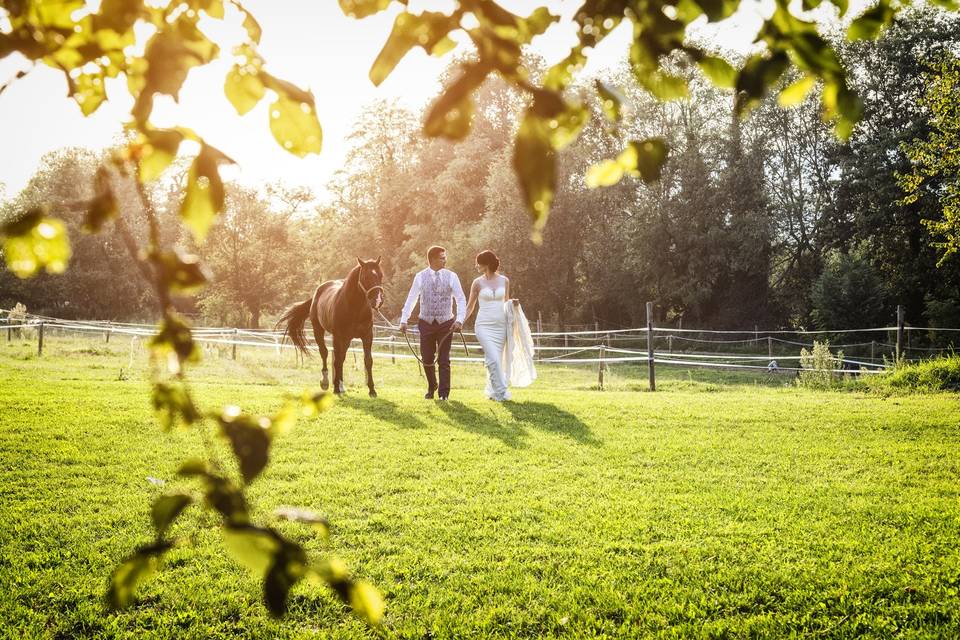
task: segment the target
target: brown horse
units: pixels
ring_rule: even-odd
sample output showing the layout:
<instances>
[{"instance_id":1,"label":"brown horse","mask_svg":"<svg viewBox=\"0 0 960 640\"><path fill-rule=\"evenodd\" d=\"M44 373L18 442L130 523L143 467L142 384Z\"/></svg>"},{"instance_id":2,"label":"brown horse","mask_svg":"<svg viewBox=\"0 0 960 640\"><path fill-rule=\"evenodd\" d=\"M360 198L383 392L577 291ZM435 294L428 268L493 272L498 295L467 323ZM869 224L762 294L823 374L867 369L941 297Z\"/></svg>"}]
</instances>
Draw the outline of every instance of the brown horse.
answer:
<instances>
[{"instance_id":1,"label":"brown horse","mask_svg":"<svg viewBox=\"0 0 960 640\"><path fill-rule=\"evenodd\" d=\"M377 397L372 374L373 310L379 309L383 302L382 272L379 258L365 261L357 258L358 265L353 268L345 279L327 281L318 286L312 297L289 308L278 321L276 327L286 323L284 332L302 353L308 353L304 332L305 321L309 317L323 362L321 387L326 390L329 386L327 360L328 351L324 339L325 332L332 334L334 355L334 392L340 394L344 392L343 379L343 363L351 341L356 337L362 341L367 384L370 397Z\"/></svg>"}]
</instances>

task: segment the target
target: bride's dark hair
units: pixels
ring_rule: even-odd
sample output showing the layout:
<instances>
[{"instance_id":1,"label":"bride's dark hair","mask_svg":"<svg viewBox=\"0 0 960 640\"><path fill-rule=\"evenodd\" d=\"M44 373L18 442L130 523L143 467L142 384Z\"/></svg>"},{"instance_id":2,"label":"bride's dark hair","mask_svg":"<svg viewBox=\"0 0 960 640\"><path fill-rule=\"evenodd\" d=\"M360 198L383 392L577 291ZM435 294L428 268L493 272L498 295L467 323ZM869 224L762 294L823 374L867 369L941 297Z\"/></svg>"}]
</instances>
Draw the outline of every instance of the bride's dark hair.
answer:
<instances>
[{"instance_id":1,"label":"bride's dark hair","mask_svg":"<svg viewBox=\"0 0 960 640\"><path fill-rule=\"evenodd\" d=\"M495 272L499 269L500 261L496 254L489 250L485 250L476 255L476 263L491 270L491 271Z\"/></svg>"}]
</instances>

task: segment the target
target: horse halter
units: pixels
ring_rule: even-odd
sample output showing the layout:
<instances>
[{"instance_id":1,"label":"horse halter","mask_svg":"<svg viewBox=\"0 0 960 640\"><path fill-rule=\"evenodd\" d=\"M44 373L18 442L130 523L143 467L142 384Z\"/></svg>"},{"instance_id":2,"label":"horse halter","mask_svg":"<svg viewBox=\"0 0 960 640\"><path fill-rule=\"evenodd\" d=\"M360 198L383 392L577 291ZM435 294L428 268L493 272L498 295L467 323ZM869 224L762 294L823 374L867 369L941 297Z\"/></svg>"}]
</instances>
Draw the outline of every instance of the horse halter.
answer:
<instances>
[{"instance_id":1,"label":"horse halter","mask_svg":"<svg viewBox=\"0 0 960 640\"><path fill-rule=\"evenodd\" d=\"M380 309L378 308L382 305L385 299L385 288L381 285L375 285L368 288L362 282L363 271L361 267L361 272L358 274L357 283L369 303L372 295L371 294L379 291L381 295L380 305L374 308Z\"/></svg>"}]
</instances>

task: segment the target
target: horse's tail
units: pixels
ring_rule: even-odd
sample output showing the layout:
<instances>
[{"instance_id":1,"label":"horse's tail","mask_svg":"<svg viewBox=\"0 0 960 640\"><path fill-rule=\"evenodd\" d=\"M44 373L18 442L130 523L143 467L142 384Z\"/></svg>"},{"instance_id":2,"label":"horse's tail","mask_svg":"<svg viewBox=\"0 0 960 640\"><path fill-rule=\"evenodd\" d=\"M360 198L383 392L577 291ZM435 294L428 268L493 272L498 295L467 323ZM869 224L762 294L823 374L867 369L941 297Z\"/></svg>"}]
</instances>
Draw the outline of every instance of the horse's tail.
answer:
<instances>
[{"instance_id":1,"label":"horse's tail","mask_svg":"<svg viewBox=\"0 0 960 640\"><path fill-rule=\"evenodd\" d=\"M310 313L312 298L308 298L306 301L294 305L287 309L277 322L275 326L275 330L285 323L284 332L284 338L289 337L297 349L304 354L308 354L306 340L304 334L304 325L306 320Z\"/></svg>"}]
</instances>

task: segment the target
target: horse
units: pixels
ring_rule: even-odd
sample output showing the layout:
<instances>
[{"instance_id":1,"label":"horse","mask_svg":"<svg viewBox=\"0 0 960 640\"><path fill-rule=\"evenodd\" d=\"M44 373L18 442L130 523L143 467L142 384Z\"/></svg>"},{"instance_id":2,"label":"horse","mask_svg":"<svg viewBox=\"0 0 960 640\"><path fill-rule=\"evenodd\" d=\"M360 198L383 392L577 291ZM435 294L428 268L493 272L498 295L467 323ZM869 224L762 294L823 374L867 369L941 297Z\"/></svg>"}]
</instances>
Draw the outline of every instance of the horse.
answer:
<instances>
[{"instance_id":1,"label":"horse","mask_svg":"<svg viewBox=\"0 0 960 640\"><path fill-rule=\"evenodd\" d=\"M343 375L343 363L351 341L356 337L362 341L367 384L370 397L377 397L372 372L373 311L379 309L383 303L384 294L380 256L375 260L361 260L358 256L356 265L343 280L332 280L321 283L310 298L287 309L276 324L275 329L286 323L283 336L288 336L300 352L306 355L308 351L304 334L304 324L309 317L323 362L321 387L325 390L329 388L327 361L328 350L324 340L325 333L330 333L333 339L334 363L333 389L335 394L344 394Z\"/></svg>"}]
</instances>

